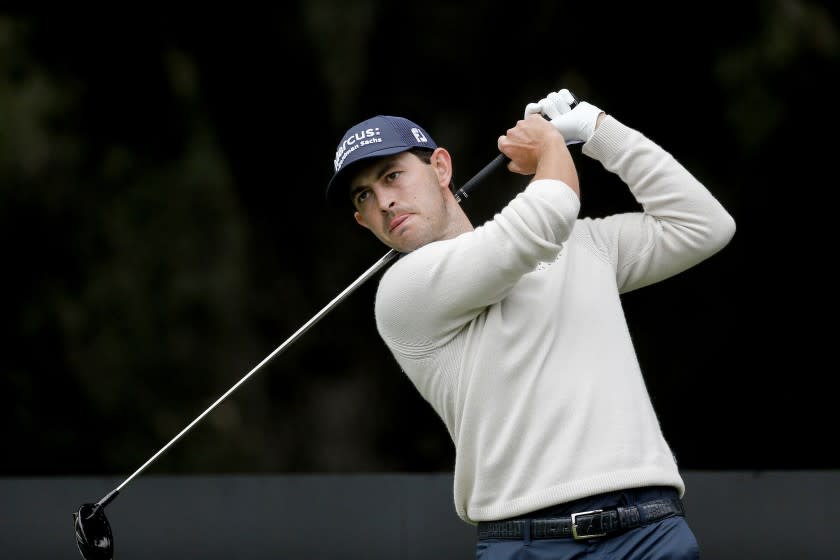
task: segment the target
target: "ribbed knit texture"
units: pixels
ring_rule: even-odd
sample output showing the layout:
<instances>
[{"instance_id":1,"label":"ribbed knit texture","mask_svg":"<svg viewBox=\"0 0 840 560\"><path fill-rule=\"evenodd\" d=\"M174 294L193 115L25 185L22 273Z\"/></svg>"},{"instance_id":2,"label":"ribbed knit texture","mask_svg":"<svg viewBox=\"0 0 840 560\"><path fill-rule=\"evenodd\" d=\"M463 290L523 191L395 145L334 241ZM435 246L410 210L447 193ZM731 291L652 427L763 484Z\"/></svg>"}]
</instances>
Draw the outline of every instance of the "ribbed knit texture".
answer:
<instances>
[{"instance_id":1,"label":"ribbed knit texture","mask_svg":"<svg viewBox=\"0 0 840 560\"><path fill-rule=\"evenodd\" d=\"M622 309L619 294L657 282L697 264L723 248L735 233L734 221L713 195L667 152L635 130L608 116L582 151L626 182L643 210L599 219L579 218L580 200L566 184L552 180L534 181L490 221L454 239L431 243L403 257L387 270L378 286L375 310L378 330L402 369L442 418L456 447L454 501L457 514L468 523L502 519L593 494L647 485L674 486L683 496L684 484L649 398ZM598 184L581 184L583 196Z\"/></svg>"}]
</instances>

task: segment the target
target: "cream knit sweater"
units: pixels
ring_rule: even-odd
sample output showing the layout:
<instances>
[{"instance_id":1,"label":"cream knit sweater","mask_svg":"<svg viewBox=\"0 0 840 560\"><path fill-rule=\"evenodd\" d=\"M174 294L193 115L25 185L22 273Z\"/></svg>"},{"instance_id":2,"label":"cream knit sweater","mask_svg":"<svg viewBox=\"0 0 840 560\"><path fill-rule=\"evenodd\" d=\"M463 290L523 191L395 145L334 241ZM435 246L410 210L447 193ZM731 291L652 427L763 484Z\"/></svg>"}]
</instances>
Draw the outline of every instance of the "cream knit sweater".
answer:
<instances>
[{"instance_id":1,"label":"cream knit sweater","mask_svg":"<svg viewBox=\"0 0 840 560\"><path fill-rule=\"evenodd\" d=\"M443 420L455 445L454 500L457 513L467 523L502 519L593 494L646 485L668 485L684 494L684 483L649 398L618 295L670 277L706 259L724 247L736 232L733 219L708 190L668 153L646 137L608 115L582 150L625 181L643 210L599 219L579 218L580 200L566 184L552 180L533 181L490 221L454 239L431 243L401 258L383 274L377 290L375 309L378 331L403 370Z\"/></svg>"}]
</instances>

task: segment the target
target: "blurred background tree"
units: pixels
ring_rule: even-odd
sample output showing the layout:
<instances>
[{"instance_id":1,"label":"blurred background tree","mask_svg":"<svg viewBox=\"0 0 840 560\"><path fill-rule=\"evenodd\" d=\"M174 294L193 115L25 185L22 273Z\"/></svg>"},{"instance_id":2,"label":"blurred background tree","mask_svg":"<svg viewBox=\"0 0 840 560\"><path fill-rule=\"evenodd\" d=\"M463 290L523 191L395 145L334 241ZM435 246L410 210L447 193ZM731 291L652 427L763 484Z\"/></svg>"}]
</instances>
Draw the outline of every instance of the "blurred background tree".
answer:
<instances>
[{"instance_id":1,"label":"blurred background tree","mask_svg":"<svg viewBox=\"0 0 840 560\"><path fill-rule=\"evenodd\" d=\"M833 424L824 355L833 340L810 318L830 306L832 286L823 270L835 243L824 201L833 187L833 114L840 34L829 2L766 0L727 4L609 5L574 2L394 2L316 0L254 10L170 7L167 12L125 8L0 11L0 230L4 256L0 410L7 452L0 471L4 475L127 474L133 471L387 251L354 224L350 213L327 208L322 200L337 140L350 125L375 114L399 114L420 122L454 154L456 181L464 182L496 155L495 139L521 116L524 105L564 86L664 145L714 191L736 218L739 230L729 248L675 279L624 296L628 319L663 427L683 469L834 468L840 466L824 439ZM454 456L443 424L405 378L376 333L372 310L374 278L227 400L155 464L154 472L450 471ZM633 209L633 202L620 183L577 150L585 216ZM465 204L476 223L490 217L525 184L523 178L502 173Z\"/></svg>"}]
</instances>

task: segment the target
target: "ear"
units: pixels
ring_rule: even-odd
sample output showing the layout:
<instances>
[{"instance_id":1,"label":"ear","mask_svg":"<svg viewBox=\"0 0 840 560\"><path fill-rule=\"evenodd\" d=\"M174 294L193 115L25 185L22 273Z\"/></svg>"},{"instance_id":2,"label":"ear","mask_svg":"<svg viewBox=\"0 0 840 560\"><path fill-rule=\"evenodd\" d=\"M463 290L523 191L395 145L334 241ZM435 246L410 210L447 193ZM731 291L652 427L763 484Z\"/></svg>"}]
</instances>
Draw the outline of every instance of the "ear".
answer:
<instances>
[{"instance_id":1,"label":"ear","mask_svg":"<svg viewBox=\"0 0 840 560\"><path fill-rule=\"evenodd\" d=\"M357 223L367 229L370 229L369 225L366 223L363 217L360 212L356 211L354 213L354 217Z\"/></svg>"},{"instance_id":2,"label":"ear","mask_svg":"<svg viewBox=\"0 0 840 560\"><path fill-rule=\"evenodd\" d=\"M439 147L433 151L431 158L431 164L438 178L439 184L443 189L448 190L452 177L452 161L451 156L445 148Z\"/></svg>"}]
</instances>

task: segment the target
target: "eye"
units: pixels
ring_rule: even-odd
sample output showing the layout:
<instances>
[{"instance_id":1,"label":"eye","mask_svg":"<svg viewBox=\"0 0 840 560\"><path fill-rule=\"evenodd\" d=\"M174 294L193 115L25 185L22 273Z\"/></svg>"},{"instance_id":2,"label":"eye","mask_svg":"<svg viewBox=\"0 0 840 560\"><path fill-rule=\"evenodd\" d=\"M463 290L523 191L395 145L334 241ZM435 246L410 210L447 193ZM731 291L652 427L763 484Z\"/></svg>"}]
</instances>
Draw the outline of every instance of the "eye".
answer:
<instances>
[{"instance_id":1,"label":"eye","mask_svg":"<svg viewBox=\"0 0 840 560\"><path fill-rule=\"evenodd\" d=\"M354 204L359 205L362 203L368 198L369 194L369 190L364 189L357 192L354 197Z\"/></svg>"},{"instance_id":2,"label":"eye","mask_svg":"<svg viewBox=\"0 0 840 560\"><path fill-rule=\"evenodd\" d=\"M386 182L390 183L396 181L399 177L401 175L401 171L395 171L388 173L385 177Z\"/></svg>"}]
</instances>

